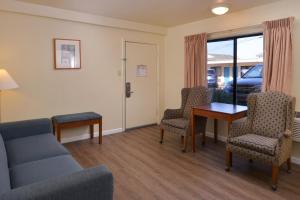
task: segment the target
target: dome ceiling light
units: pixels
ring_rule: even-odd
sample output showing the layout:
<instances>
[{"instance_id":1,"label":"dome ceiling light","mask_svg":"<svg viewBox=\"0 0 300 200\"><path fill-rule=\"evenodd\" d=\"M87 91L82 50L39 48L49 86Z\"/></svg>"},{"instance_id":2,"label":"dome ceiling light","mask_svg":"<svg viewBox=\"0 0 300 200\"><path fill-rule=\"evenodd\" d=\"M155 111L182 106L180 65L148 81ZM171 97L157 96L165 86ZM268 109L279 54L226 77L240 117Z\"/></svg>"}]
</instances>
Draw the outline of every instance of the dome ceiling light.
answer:
<instances>
[{"instance_id":1,"label":"dome ceiling light","mask_svg":"<svg viewBox=\"0 0 300 200\"><path fill-rule=\"evenodd\" d=\"M223 15L229 11L229 6L224 4L219 4L215 5L211 10L213 14L214 13L216 15Z\"/></svg>"}]
</instances>

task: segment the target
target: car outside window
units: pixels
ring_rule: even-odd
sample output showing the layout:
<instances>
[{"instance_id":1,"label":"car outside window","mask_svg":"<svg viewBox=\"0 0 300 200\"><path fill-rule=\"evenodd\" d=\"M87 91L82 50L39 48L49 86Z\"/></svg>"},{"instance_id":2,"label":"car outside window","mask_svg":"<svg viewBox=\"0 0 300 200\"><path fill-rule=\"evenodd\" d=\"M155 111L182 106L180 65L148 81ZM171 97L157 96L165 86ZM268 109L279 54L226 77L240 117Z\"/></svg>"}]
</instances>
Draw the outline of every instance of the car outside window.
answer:
<instances>
[{"instance_id":1,"label":"car outside window","mask_svg":"<svg viewBox=\"0 0 300 200\"><path fill-rule=\"evenodd\" d=\"M262 78L262 66L255 66L253 67L244 74L242 78Z\"/></svg>"}]
</instances>

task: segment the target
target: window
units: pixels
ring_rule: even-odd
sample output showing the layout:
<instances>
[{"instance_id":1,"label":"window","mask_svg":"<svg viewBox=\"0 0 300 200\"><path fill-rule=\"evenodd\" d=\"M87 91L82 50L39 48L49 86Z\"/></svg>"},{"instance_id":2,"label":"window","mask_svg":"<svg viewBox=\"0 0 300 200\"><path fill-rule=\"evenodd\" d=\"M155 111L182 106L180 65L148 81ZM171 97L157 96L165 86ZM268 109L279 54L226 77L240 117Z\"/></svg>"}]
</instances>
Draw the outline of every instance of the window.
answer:
<instances>
[{"instance_id":1,"label":"window","mask_svg":"<svg viewBox=\"0 0 300 200\"><path fill-rule=\"evenodd\" d=\"M263 66L263 38L262 34L256 34L247 36L228 38L224 39L212 40L208 42L208 70L207 79L209 88L212 88L214 92L213 97L213 102L234 103L232 104L247 105L247 95L253 92L257 92L261 91Z\"/></svg>"}]
</instances>

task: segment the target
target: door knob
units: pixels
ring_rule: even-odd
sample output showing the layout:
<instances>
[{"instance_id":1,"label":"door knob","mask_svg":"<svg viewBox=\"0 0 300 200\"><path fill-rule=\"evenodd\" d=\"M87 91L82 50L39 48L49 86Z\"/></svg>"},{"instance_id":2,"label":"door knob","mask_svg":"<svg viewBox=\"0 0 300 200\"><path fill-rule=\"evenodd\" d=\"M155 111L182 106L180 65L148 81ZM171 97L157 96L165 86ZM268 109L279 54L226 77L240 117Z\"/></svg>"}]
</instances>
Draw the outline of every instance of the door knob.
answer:
<instances>
[{"instance_id":1,"label":"door knob","mask_svg":"<svg viewBox=\"0 0 300 200\"><path fill-rule=\"evenodd\" d=\"M135 92L131 91L131 83L130 82L126 82L125 88L126 92L125 90L126 96L128 98L130 98L132 93L133 93Z\"/></svg>"}]
</instances>

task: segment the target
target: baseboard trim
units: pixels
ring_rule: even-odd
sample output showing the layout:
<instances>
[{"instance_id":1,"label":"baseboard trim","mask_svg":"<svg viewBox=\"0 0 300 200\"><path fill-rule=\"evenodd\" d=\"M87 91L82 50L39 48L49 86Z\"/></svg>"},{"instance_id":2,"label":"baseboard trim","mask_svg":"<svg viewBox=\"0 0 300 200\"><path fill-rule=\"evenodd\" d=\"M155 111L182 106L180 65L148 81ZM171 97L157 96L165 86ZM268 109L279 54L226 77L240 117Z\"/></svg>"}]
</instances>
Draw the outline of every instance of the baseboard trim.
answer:
<instances>
[{"instance_id":1,"label":"baseboard trim","mask_svg":"<svg viewBox=\"0 0 300 200\"><path fill-rule=\"evenodd\" d=\"M77 136L62 138L61 141L62 143L66 143L78 141L88 139L90 138L90 134L89 133L85 133ZM108 135L118 133L123 132L123 129L122 128L118 128L116 129L112 129L103 131L103 135L102 133L103 137L104 135ZM98 137L99 136L99 132L94 132L94 137Z\"/></svg>"},{"instance_id":2,"label":"baseboard trim","mask_svg":"<svg viewBox=\"0 0 300 200\"><path fill-rule=\"evenodd\" d=\"M300 165L300 158L298 157L296 157L292 156L291 158L291 162L295 164ZM226 136L222 136L218 135L218 140L224 142L228 141L227 140L227 137ZM214 133L210 132L206 132L206 136L210 138L214 138Z\"/></svg>"},{"instance_id":3,"label":"baseboard trim","mask_svg":"<svg viewBox=\"0 0 300 200\"><path fill-rule=\"evenodd\" d=\"M227 141L227 137L226 136L222 136L218 135L218 140L224 142L226 142ZM210 138L214 138L214 133L206 131L206 136Z\"/></svg>"},{"instance_id":4,"label":"baseboard trim","mask_svg":"<svg viewBox=\"0 0 300 200\"><path fill-rule=\"evenodd\" d=\"M137 129L144 128L152 126L156 126L159 124L155 123L151 123L153 124L149 124L135 127L131 128L124 129L127 131L133 130Z\"/></svg>"}]
</instances>

